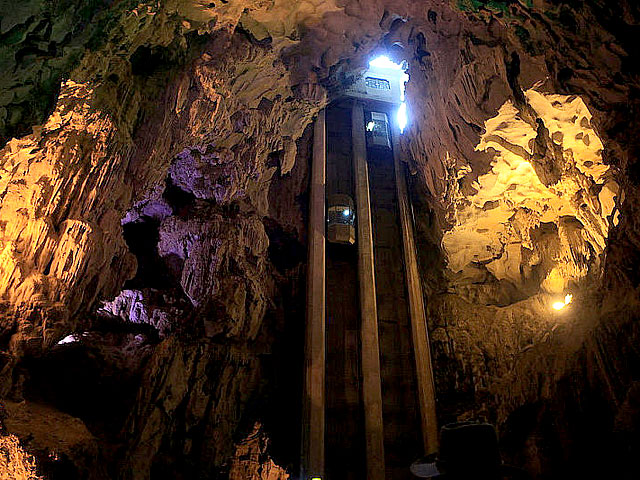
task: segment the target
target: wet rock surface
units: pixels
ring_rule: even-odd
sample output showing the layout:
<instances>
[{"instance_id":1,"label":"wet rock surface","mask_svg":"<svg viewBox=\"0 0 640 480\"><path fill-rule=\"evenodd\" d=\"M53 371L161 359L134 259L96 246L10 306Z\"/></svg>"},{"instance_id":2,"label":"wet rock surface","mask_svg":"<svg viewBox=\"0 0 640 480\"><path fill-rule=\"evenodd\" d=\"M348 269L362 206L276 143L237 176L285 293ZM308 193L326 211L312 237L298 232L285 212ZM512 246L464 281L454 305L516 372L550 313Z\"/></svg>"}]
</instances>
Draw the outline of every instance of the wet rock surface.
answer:
<instances>
[{"instance_id":1,"label":"wet rock surface","mask_svg":"<svg viewBox=\"0 0 640 480\"><path fill-rule=\"evenodd\" d=\"M37 455L40 472L51 478L232 478L279 479L296 470L303 332L306 199L311 120L333 92L374 53L385 50L410 64L408 91L412 121L402 141L411 175L420 259L436 369L439 422L480 416L499 425L505 457L541 478L606 475L635 478L634 456L638 451L638 266L640 259L638 176L638 75L635 42L640 15L634 3L481 1L261 2L95 2L83 9L71 1L51 4L34 1L23 2L0 21L0 59L6 73L0 87L0 171L0 392L6 411L4 430L21 438L2 437L24 479L31 466L21 447ZM550 303L569 290L575 301L560 313L550 310Z\"/></svg>"}]
</instances>

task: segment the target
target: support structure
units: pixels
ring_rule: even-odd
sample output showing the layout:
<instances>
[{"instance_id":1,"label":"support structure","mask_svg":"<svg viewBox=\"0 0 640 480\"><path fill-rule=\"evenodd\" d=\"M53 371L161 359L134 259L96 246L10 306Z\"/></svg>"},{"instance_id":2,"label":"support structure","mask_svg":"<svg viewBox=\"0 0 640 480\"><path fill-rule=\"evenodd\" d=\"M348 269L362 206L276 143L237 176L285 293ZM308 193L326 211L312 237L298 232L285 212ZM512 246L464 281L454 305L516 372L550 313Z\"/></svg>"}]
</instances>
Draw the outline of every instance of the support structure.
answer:
<instances>
[{"instance_id":1,"label":"support structure","mask_svg":"<svg viewBox=\"0 0 640 480\"><path fill-rule=\"evenodd\" d=\"M309 239L307 285L307 304L305 350L302 435L301 480L307 480L315 477L324 478L325 437L325 296L326 289L325 248L325 227L326 141L325 113L323 109L318 115L314 127L313 154L311 173L309 212Z\"/></svg>"},{"instance_id":2,"label":"support structure","mask_svg":"<svg viewBox=\"0 0 640 480\"><path fill-rule=\"evenodd\" d=\"M420 412L421 427L425 454L435 453L438 448L438 430L435 403L435 390L429 340L415 245L412 214L408 193L406 181L405 167L400 157L400 148L398 139L399 131L395 126L393 134L394 160L397 194L402 235L406 282L407 286L412 337Z\"/></svg>"},{"instance_id":3,"label":"support structure","mask_svg":"<svg viewBox=\"0 0 640 480\"><path fill-rule=\"evenodd\" d=\"M366 480L384 480L385 476L384 442L383 429L381 381L375 278L371 211L365 134L364 127L364 111L362 102L355 101L352 110L353 161L356 197L358 262L361 325L362 385L366 447Z\"/></svg>"}]
</instances>

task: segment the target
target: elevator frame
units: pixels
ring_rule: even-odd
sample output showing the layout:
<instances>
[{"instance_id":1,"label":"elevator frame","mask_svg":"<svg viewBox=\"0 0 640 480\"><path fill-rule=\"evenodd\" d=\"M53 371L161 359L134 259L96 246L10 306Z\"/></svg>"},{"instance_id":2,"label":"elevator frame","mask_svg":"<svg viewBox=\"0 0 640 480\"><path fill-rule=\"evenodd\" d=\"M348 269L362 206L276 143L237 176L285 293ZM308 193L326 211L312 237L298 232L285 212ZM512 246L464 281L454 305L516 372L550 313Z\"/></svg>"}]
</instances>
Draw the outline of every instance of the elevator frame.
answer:
<instances>
[{"instance_id":1,"label":"elevator frame","mask_svg":"<svg viewBox=\"0 0 640 480\"><path fill-rule=\"evenodd\" d=\"M313 157L311 173L307 286L307 304L305 350L305 369L300 480L325 479L325 416L326 310L325 306L326 286L326 180L327 143L325 111L321 110L314 126ZM375 112L375 104L361 99L354 99L352 109L352 152L357 222L358 276L360 297L362 394L365 432L367 480L385 480L385 469L379 341L372 227L365 130L365 105ZM401 230L405 276L419 405L420 421L424 454L431 454L437 450L438 434L435 406L435 391L426 318L415 247L413 218L406 180L406 166L401 157L399 142L399 128L395 122L390 122L397 197Z\"/></svg>"}]
</instances>

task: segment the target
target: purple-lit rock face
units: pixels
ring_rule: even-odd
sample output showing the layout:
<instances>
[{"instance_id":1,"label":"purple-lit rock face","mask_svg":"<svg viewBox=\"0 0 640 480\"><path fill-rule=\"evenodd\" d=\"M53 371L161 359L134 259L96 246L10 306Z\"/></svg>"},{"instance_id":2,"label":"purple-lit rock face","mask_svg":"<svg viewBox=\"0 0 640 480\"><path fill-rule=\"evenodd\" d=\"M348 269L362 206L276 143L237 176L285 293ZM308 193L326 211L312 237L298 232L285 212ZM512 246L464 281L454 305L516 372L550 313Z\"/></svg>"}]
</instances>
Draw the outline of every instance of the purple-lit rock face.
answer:
<instances>
[{"instance_id":1,"label":"purple-lit rock face","mask_svg":"<svg viewBox=\"0 0 640 480\"><path fill-rule=\"evenodd\" d=\"M180 282L182 289L191 302L196 312L207 312L209 318L204 319L205 332L207 336L224 335L230 337L238 336L251 341L255 339L268 306L267 300L271 295L269 291L271 284L266 273L268 239L262 221L255 216L236 215L232 220L210 210L201 213L201 218L186 220L173 217L166 220L160 225L158 251L161 259L173 265L176 272L181 271Z\"/></svg>"},{"instance_id":2,"label":"purple-lit rock face","mask_svg":"<svg viewBox=\"0 0 640 480\"><path fill-rule=\"evenodd\" d=\"M135 290L123 289L120 294L111 301L105 301L101 307L104 311L127 322L150 325L158 332L159 337L165 337L171 332L175 318L183 317L185 313L185 309L167 302L168 296L157 290L151 289Z\"/></svg>"},{"instance_id":3,"label":"purple-lit rock face","mask_svg":"<svg viewBox=\"0 0 640 480\"><path fill-rule=\"evenodd\" d=\"M241 188L251 176L251 168L244 171L235 160L232 152L228 150L216 151L214 145L207 145L186 148L178 154L169 172L170 178L175 185L184 190L193 194L196 198L215 200L218 204L227 203L242 198L245 194L245 189Z\"/></svg>"},{"instance_id":4,"label":"purple-lit rock face","mask_svg":"<svg viewBox=\"0 0 640 480\"><path fill-rule=\"evenodd\" d=\"M24 0L0 19L0 394L0 479L179 479L212 478L278 480L297 477L304 334L309 168L313 119L346 75L362 70L372 56L383 52L410 65L407 95L410 120L401 142L408 168L417 246L435 370L439 423L480 417L497 425L504 459L539 478L637 478L640 433L638 286L640 282L639 112L637 38L640 15L636 2L465 1L431 0L258 1L202 2L193 0L121 2L48 2ZM556 311L551 306L571 293L573 302Z\"/></svg>"}]
</instances>

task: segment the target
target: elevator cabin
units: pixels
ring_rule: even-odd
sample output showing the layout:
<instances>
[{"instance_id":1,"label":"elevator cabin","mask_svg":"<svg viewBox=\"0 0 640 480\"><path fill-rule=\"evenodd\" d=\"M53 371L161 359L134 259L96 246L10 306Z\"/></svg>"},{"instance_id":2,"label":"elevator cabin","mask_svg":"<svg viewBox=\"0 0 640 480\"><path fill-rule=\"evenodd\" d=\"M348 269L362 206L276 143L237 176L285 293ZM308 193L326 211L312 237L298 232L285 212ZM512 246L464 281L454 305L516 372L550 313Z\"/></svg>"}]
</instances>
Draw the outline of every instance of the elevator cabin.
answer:
<instances>
[{"instance_id":1,"label":"elevator cabin","mask_svg":"<svg viewBox=\"0 0 640 480\"><path fill-rule=\"evenodd\" d=\"M318 117L315 124L310 198L309 245L301 471L300 479L355 480L397 480L413 478L408 467L418 458L436 450L437 436L433 382L425 315L414 244L412 211L407 192L406 169L399 146L400 126L395 116L402 105L405 71L387 60L377 64L373 62L363 76L356 78Z\"/></svg>"}]
</instances>

